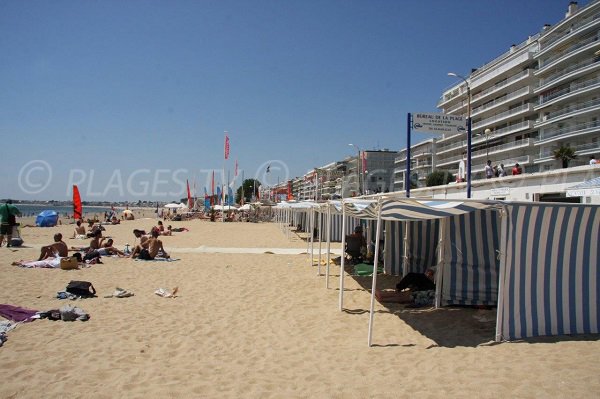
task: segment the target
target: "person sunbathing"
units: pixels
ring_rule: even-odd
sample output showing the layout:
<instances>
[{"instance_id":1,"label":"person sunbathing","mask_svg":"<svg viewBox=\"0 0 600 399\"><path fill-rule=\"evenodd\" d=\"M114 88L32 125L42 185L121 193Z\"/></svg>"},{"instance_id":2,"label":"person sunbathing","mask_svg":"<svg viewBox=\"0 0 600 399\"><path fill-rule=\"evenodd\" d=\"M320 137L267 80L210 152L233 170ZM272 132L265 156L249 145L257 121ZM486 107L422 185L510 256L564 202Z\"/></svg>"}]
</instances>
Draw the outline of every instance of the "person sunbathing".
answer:
<instances>
[{"instance_id":1,"label":"person sunbathing","mask_svg":"<svg viewBox=\"0 0 600 399\"><path fill-rule=\"evenodd\" d=\"M85 226L83 225L82 224L81 220L77 220L76 225L73 236L72 238L77 239L83 239L87 238Z\"/></svg>"},{"instance_id":2,"label":"person sunbathing","mask_svg":"<svg viewBox=\"0 0 600 399\"><path fill-rule=\"evenodd\" d=\"M54 236L54 243L41 248L41 252L38 260L40 261L52 257L64 257L68 256L68 248L66 244L62 240L62 234L57 232Z\"/></svg>"},{"instance_id":3,"label":"person sunbathing","mask_svg":"<svg viewBox=\"0 0 600 399\"><path fill-rule=\"evenodd\" d=\"M12 262L12 265L17 266L29 268L60 268L60 263L61 257L50 256L42 260L32 261L19 260L21 261ZM77 259L78 263L82 263L82 258L80 253L75 253L73 256Z\"/></svg>"},{"instance_id":4,"label":"person sunbathing","mask_svg":"<svg viewBox=\"0 0 600 399\"><path fill-rule=\"evenodd\" d=\"M126 254L113 246L114 241L112 240L114 239L108 239L106 243L105 243L97 250L100 255L103 256L117 255L121 257L123 257L127 256Z\"/></svg>"},{"instance_id":5,"label":"person sunbathing","mask_svg":"<svg viewBox=\"0 0 600 399\"><path fill-rule=\"evenodd\" d=\"M169 224L167 228L168 232L172 232L169 234L164 234L167 235L172 235L173 232L186 232L190 230L184 227L174 228L170 225Z\"/></svg>"},{"instance_id":6,"label":"person sunbathing","mask_svg":"<svg viewBox=\"0 0 600 399\"><path fill-rule=\"evenodd\" d=\"M152 237L146 241L147 247L140 249L136 256L131 256L143 260L153 260L160 253L163 258L169 258L168 253L164 249L162 241L158 239L159 234L157 230L152 231ZM134 253L136 252L134 249Z\"/></svg>"}]
</instances>

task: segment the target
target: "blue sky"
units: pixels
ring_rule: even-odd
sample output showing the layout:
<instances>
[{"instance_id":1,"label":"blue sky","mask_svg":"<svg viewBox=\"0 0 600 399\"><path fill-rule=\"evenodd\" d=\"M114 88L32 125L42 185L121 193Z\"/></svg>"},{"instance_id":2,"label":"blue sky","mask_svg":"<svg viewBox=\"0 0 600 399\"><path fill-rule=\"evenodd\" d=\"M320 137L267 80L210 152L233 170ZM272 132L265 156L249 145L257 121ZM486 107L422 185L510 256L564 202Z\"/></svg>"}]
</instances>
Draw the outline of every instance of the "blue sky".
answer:
<instances>
[{"instance_id":1,"label":"blue sky","mask_svg":"<svg viewBox=\"0 0 600 399\"><path fill-rule=\"evenodd\" d=\"M407 112L435 112L440 93L456 81L446 74L451 71L464 75L541 30L544 23L555 24L565 16L568 0L438 0L354 1L350 0L240 1L104 1L0 1L0 88L0 134L4 143L0 198L35 199L68 199L71 183L78 183L84 200L167 200L183 197L184 180L196 181L198 191L210 184L211 170L223 170L223 133L228 130L231 143L230 159L225 165L232 175L236 158L245 177L256 177L268 184L303 174L310 169L356 153L350 142L364 149L402 149L405 145ZM273 164L269 175L264 173L267 164Z\"/></svg>"}]
</instances>

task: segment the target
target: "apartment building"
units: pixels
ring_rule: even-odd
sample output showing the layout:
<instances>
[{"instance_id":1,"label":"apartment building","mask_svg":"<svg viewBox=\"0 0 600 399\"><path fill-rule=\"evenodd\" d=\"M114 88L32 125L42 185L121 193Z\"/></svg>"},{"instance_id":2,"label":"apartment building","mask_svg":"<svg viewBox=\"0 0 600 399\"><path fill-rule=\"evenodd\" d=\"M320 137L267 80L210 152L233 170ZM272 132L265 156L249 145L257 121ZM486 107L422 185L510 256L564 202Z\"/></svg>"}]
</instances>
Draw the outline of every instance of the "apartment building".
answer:
<instances>
[{"instance_id":1,"label":"apartment building","mask_svg":"<svg viewBox=\"0 0 600 399\"><path fill-rule=\"evenodd\" d=\"M411 188L417 188L426 186L426 177L433 172L433 167L436 163L436 139L429 139L418 143L411 146ZM405 191L404 185L406 172L407 151L406 148L399 151L394 163L393 187L393 191Z\"/></svg>"},{"instance_id":2,"label":"apartment building","mask_svg":"<svg viewBox=\"0 0 600 399\"><path fill-rule=\"evenodd\" d=\"M600 0L595 0L580 9L575 1L570 3L564 20L553 26L546 25L536 34L519 44L511 46L506 52L465 76L466 83L461 80L443 93L437 107L445 113L472 116L472 176L474 180L484 178L485 163L489 159L495 165L503 164L509 169L518 162L525 172L541 172L563 167L561 161L554 158L554 151L564 145L574 149L577 156L568 166L586 165L590 156L600 154L600 128L597 121L600 111L599 87L600 83ZM457 173L459 162L466 159L466 138L464 134L443 136L437 140L435 168Z\"/></svg>"}]
</instances>

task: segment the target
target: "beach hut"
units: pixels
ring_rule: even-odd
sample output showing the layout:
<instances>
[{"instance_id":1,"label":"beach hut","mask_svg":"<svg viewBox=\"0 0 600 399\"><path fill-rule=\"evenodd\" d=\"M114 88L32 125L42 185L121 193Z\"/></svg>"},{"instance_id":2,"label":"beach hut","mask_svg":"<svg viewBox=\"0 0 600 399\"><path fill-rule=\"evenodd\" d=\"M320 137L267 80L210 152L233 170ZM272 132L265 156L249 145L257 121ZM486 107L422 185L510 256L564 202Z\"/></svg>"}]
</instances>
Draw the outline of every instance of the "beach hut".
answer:
<instances>
[{"instance_id":1,"label":"beach hut","mask_svg":"<svg viewBox=\"0 0 600 399\"><path fill-rule=\"evenodd\" d=\"M409 224L438 220L437 260L436 293L436 306L457 304L470 305L497 305L496 341L500 341L547 335L598 333L600 328L600 311L597 304L600 293L600 259L597 248L600 220L600 206L591 205L548 203L522 203L472 200L458 201L439 201L384 197L360 203L355 200L344 200L341 207L342 215L349 214L362 219L377 220L377 239L384 221L406 223L396 230L396 237L393 242L386 242L386 252L400 239L403 243L402 251L395 251L404 269L421 270L429 260L420 265L410 261L409 233L415 229ZM371 346L377 274L373 275L368 342ZM340 270L340 289L339 308L343 308L343 265Z\"/></svg>"},{"instance_id":2,"label":"beach hut","mask_svg":"<svg viewBox=\"0 0 600 399\"><path fill-rule=\"evenodd\" d=\"M59 215L56 211L52 210L44 210L37 215L35 223L37 227L55 227L58 222Z\"/></svg>"}]
</instances>

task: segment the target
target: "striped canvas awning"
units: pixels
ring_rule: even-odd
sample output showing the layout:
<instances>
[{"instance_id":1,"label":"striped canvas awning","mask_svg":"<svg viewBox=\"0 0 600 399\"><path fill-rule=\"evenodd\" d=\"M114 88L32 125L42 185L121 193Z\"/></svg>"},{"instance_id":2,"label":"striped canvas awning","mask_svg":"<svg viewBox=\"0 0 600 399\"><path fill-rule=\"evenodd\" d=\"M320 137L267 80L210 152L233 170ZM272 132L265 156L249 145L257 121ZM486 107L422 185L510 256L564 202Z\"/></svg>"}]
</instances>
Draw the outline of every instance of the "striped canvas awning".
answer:
<instances>
[{"instance_id":1,"label":"striped canvas awning","mask_svg":"<svg viewBox=\"0 0 600 399\"><path fill-rule=\"evenodd\" d=\"M465 214L479 210L496 208L497 209L502 207L502 203L497 201L457 201L435 200L392 199L382 201L381 219L402 221L438 219Z\"/></svg>"}]
</instances>

